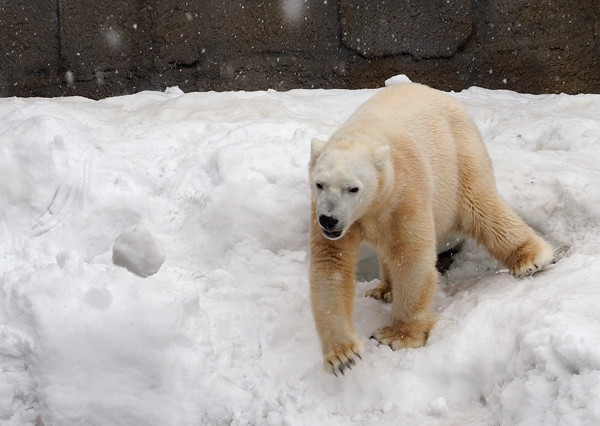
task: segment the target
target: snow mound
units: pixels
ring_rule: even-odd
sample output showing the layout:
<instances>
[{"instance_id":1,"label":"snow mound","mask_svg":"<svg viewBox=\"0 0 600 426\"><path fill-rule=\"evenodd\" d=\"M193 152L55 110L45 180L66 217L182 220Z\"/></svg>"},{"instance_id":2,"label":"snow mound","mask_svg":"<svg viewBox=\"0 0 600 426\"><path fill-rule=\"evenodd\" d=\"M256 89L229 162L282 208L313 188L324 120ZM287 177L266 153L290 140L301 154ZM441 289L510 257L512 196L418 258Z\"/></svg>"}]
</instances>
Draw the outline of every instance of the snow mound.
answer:
<instances>
[{"instance_id":1,"label":"snow mound","mask_svg":"<svg viewBox=\"0 0 600 426\"><path fill-rule=\"evenodd\" d=\"M136 224L126 229L119 235L114 244L112 260L115 265L124 267L133 273L142 277L147 277L156 273L165 261L165 254L162 248L156 239L147 228L140 224Z\"/></svg>"},{"instance_id":2,"label":"snow mound","mask_svg":"<svg viewBox=\"0 0 600 426\"><path fill-rule=\"evenodd\" d=\"M501 195L535 230L558 248L559 262L533 277L515 280L479 246L468 239L441 281L435 304L438 320L424 348L396 351L368 339L374 330L389 323L391 307L363 295L376 284L377 259L367 252L361 258L353 321L366 349L362 361L342 378L325 373L311 311L308 279L310 200L307 168L312 137L327 138L376 90L316 90L186 93L172 87L163 93L149 91L97 101L80 98L0 98L0 301L0 425L196 425L200 424L269 425L383 425L399 423L436 425L477 424L535 425L539 424L600 425L600 184L600 95L530 95L474 88L451 95L465 105L483 134Z\"/></svg>"}]
</instances>

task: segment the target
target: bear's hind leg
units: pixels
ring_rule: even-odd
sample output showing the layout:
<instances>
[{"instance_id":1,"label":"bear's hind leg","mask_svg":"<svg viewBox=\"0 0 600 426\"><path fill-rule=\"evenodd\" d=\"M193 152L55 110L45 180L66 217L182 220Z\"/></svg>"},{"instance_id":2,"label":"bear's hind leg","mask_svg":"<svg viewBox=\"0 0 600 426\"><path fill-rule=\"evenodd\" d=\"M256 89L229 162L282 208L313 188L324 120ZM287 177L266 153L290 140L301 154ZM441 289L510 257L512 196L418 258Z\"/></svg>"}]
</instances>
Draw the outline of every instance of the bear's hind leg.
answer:
<instances>
[{"instance_id":1,"label":"bear's hind leg","mask_svg":"<svg viewBox=\"0 0 600 426\"><path fill-rule=\"evenodd\" d=\"M531 275L547 266L554 261L554 253L552 247L543 239L536 234L500 197L494 188L483 195L475 197L467 195L463 197L460 218L460 226L462 231L470 235L508 268L510 273L517 277Z\"/></svg>"},{"instance_id":2,"label":"bear's hind leg","mask_svg":"<svg viewBox=\"0 0 600 426\"><path fill-rule=\"evenodd\" d=\"M392 302L392 295L390 277L389 271L387 267L379 256L379 269L381 278L381 281L379 285L367 291L365 295L381 301L387 303Z\"/></svg>"}]
</instances>

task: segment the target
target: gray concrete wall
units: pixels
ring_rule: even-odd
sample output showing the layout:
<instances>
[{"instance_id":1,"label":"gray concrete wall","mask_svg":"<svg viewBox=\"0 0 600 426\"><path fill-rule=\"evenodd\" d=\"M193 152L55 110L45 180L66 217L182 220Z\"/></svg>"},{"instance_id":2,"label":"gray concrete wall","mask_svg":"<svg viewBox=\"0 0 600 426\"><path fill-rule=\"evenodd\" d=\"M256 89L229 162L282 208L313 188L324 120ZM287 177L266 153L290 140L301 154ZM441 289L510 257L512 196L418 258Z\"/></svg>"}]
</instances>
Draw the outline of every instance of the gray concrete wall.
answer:
<instances>
[{"instance_id":1,"label":"gray concrete wall","mask_svg":"<svg viewBox=\"0 0 600 426\"><path fill-rule=\"evenodd\" d=\"M474 85L536 93L600 93L600 0L533 0L526 2L510 0L254 0L0 0L0 96L47 96L78 95L95 98L131 93L146 89L159 90L176 85L185 91L314 88L357 88L381 86L386 78L404 72L412 79L445 90L458 90Z\"/></svg>"}]
</instances>

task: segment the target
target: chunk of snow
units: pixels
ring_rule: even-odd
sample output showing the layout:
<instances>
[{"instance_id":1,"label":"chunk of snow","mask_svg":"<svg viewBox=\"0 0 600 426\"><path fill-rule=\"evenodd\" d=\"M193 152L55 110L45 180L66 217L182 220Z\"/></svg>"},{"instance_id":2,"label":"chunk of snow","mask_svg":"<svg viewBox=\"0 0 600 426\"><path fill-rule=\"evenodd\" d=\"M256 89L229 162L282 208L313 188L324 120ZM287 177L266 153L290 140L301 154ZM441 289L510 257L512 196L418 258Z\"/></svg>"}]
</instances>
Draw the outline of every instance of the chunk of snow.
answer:
<instances>
[{"instance_id":1,"label":"chunk of snow","mask_svg":"<svg viewBox=\"0 0 600 426\"><path fill-rule=\"evenodd\" d=\"M443 397L438 397L430 402L429 406L431 414L440 417L445 417L448 413L448 406L445 398Z\"/></svg>"},{"instance_id":2,"label":"chunk of snow","mask_svg":"<svg viewBox=\"0 0 600 426\"><path fill-rule=\"evenodd\" d=\"M385 82L385 86L387 87L395 85L410 83L412 83L412 81L404 74L400 74L387 79Z\"/></svg>"},{"instance_id":3,"label":"chunk of snow","mask_svg":"<svg viewBox=\"0 0 600 426\"><path fill-rule=\"evenodd\" d=\"M165 93L167 94L174 95L182 95L185 93L177 86L173 86L165 89Z\"/></svg>"},{"instance_id":4,"label":"chunk of snow","mask_svg":"<svg viewBox=\"0 0 600 426\"><path fill-rule=\"evenodd\" d=\"M133 273L142 277L147 277L156 273L165 261L165 254L162 248L154 236L142 224L136 224L124 230L115 241L112 258L115 265L124 267Z\"/></svg>"}]
</instances>

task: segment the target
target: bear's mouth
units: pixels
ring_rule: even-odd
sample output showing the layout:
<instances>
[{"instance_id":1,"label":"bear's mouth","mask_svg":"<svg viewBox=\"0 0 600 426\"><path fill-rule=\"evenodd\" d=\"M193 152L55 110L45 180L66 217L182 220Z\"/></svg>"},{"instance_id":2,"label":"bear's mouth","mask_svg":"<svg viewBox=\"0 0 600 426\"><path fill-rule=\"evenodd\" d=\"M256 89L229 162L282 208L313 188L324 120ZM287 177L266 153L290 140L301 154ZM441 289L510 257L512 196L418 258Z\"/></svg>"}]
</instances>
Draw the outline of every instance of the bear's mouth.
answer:
<instances>
[{"instance_id":1,"label":"bear's mouth","mask_svg":"<svg viewBox=\"0 0 600 426\"><path fill-rule=\"evenodd\" d=\"M334 230L330 231L323 229L322 228L322 232L325 237L331 240L335 240L339 239L342 235L342 231Z\"/></svg>"}]
</instances>

